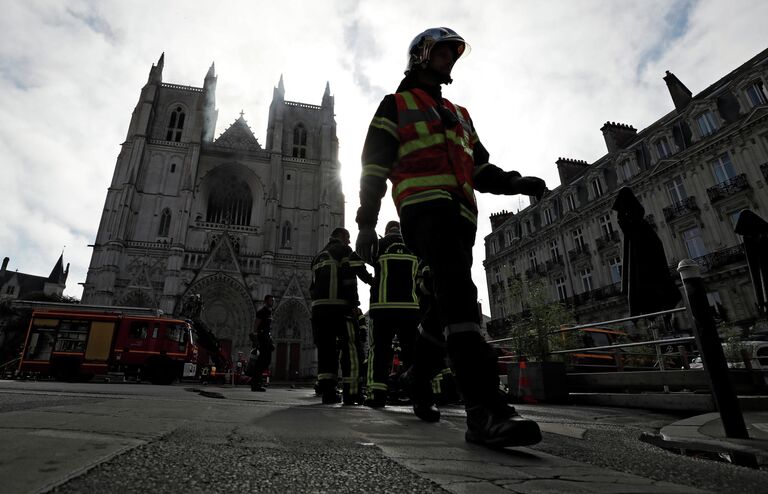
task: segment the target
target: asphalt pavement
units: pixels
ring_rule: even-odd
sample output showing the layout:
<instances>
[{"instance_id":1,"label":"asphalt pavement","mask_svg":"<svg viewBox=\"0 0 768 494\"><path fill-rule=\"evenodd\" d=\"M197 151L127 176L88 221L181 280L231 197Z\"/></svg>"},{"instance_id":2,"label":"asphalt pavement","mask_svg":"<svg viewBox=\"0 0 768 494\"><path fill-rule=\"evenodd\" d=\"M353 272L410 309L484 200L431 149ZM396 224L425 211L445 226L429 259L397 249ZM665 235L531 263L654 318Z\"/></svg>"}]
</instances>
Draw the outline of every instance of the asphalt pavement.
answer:
<instances>
[{"instance_id":1,"label":"asphalt pavement","mask_svg":"<svg viewBox=\"0 0 768 494\"><path fill-rule=\"evenodd\" d=\"M521 413L540 422L545 439L533 447L492 450L463 442L465 413L458 407L443 408L443 420L435 424L422 423L405 407L370 408L321 405L310 388L272 387L265 393L252 393L247 387L203 386L194 384L164 385L0 381L0 476L3 493L264 492L521 492L634 492L766 492L768 471L734 466L712 445L724 440L719 433L716 415L689 417L618 408L535 405L518 406ZM764 412L748 413L752 442L734 445L753 449L762 456L768 418ZM693 439L714 441L706 452ZM678 441L657 446L648 437Z\"/></svg>"}]
</instances>

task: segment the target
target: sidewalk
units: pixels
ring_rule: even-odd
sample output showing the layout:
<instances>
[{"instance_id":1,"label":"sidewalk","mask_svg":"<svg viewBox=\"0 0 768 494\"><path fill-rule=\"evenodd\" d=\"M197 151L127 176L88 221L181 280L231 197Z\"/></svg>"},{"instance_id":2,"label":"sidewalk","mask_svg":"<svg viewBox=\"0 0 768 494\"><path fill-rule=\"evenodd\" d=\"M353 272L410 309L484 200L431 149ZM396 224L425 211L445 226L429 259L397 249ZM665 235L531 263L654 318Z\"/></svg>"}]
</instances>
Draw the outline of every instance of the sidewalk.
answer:
<instances>
[{"instance_id":1,"label":"sidewalk","mask_svg":"<svg viewBox=\"0 0 768 494\"><path fill-rule=\"evenodd\" d=\"M743 414L749 439L727 438L718 412L713 412L692 417L667 425L660 430L660 435L669 446L685 449L697 449L716 452L726 452L730 451L754 454L768 458L768 411L744 411Z\"/></svg>"}]
</instances>

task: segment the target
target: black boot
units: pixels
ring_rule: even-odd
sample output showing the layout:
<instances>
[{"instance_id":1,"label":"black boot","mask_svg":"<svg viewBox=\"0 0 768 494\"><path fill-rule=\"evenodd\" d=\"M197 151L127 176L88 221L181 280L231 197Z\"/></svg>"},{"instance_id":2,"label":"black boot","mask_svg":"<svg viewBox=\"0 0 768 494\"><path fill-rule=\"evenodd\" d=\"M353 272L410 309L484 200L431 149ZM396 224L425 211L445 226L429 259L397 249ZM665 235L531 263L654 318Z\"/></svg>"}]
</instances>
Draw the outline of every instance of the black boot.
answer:
<instances>
[{"instance_id":1,"label":"black boot","mask_svg":"<svg viewBox=\"0 0 768 494\"><path fill-rule=\"evenodd\" d=\"M467 430L465 436L465 441L495 448L515 446L526 446L536 444L542 440L540 429L535 421L521 417L511 405L500 405L490 406L480 405L467 410Z\"/></svg>"},{"instance_id":2,"label":"black boot","mask_svg":"<svg viewBox=\"0 0 768 494\"><path fill-rule=\"evenodd\" d=\"M322 398L322 404L336 404L341 402L341 397L336 388L336 379L323 379L318 381L318 390Z\"/></svg>"},{"instance_id":3,"label":"black boot","mask_svg":"<svg viewBox=\"0 0 768 494\"><path fill-rule=\"evenodd\" d=\"M413 410L415 415L422 420L426 422L438 422L440 419L440 412L434 401L434 397L432 393L431 380L423 377L420 378L414 375L413 366L401 375L400 380L403 386L407 391L413 405Z\"/></svg>"},{"instance_id":4,"label":"black boot","mask_svg":"<svg viewBox=\"0 0 768 494\"><path fill-rule=\"evenodd\" d=\"M375 390L370 393L364 404L369 407L374 408L382 408L386 406L387 392L380 390Z\"/></svg>"}]
</instances>

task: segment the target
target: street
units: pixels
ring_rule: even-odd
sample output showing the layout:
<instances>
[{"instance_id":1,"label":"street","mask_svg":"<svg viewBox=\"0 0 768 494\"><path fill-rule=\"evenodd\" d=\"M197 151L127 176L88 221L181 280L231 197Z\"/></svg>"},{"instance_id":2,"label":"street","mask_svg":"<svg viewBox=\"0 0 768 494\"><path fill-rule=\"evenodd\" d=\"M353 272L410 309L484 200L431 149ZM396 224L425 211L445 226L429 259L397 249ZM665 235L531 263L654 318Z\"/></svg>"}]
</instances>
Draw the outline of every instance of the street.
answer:
<instances>
[{"instance_id":1,"label":"street","mask_svg":"<svg viewBox=\"0 0 768 494\"><path fill-rule=\"evenodd\" d=\"M628 409L541 405L519 405L519 412L540 422L545 439L535 447L492 450L464 443L464 411L455 407L443 408L443 421L432 425L417 420L408 407L369 408L320 405L311 388L273 386L265 393L253 393L246 387L204 386L188 383L162 387L142 384L0 381L0 475L3 493L192 492L500 492L764 492L768 472L745 469L722 462L673 454L638 440L642 432L653 432L684 417Z\"/></svg>"}]
</instances>

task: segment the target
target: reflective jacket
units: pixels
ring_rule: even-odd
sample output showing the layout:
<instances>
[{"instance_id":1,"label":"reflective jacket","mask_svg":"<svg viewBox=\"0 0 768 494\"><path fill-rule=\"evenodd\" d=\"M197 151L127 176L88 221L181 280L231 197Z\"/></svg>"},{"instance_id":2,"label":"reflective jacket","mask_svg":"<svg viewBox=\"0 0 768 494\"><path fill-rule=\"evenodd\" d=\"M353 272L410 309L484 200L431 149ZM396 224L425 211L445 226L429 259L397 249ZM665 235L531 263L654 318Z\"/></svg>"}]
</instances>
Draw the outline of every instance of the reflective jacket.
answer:
<instances>
[{"instance_id":1,"label":"reflective jacket","mask_svg":"<svg viewBox=\"0 0 768 494\"><path fill-rule=\"evenodd\" d=\"M312 300L312 307L328 305L355 307L359 302L357 287L357 277L369 283L374 280L365 268L364 262L352 250L349 246L336 239L331 239L312 261L312 280L310 288L310 293Z\"/></svg>"},{"instance_id":2,"label":"reflective jacket","mask_svg":"<svg viewBox=\"0 0 768 494\"><path fill-rule=\"evenodd\" d=\"M377 258L374 260L375 280L371 288L370 309L373 311L381 309L409 309L418 310L419 306L416 292L415 280L419 260L405 245L400 234L389 234L379 241Z\"/></svg>"},{"instance_id":3,"label":"reflective jacket","mask_svg":"<svg viewBox=\"0 0 768 494\"><path fill-rule=\"evenodd\" d=\"M398 112L397 131L399 139L398 164L393 168L389 177L392 182L392 195L399 212L406 205L427 201L443 197L450 199L451 195L464 198L464 214L475 221L477 210L473 184L473 176L475 169L473 150L477 137L472 128L470 118L466 109L454 105L446 99L442 100L444 111L451 112L447 119L440 116L437 104L427 92L417 88L394 94ZM449 118L453 124L445 123Z\"/></svg>"}]
</instances>

